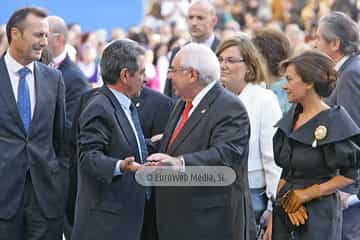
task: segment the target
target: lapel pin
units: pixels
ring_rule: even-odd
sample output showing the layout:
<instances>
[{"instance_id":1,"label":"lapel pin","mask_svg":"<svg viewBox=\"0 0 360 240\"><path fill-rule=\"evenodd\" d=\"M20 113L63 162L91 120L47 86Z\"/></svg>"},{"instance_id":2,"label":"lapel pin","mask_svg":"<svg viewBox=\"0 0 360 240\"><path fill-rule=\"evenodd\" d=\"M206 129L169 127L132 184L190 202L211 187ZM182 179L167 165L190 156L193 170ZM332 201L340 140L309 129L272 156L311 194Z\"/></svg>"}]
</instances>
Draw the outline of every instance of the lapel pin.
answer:
<instances>
[{"instance_id":1,"label":"lapel pin","mask_svg":"<svg viewBox=\"0 0 360 240\"><path fill-rule=\"evenodd\" d=\"M140 102L138 102L135 104L136 108L139 108L140 106Z\"/></svg>"},{"instance_id":2,"label":"lapel pin","mask_svg":"<svg viewBox=\"0 0 360 240\"><path fill-rule=\"evenodd\" d=\"M315 138L312 144L312 147L315 148L317 147L317 142L320 140L322 140L326 138L327 134L327 130L326 126L320 125L315 129L314 134L314 136Z\"/></svg>"},{"instance_id":3,"label":"lapel pin","mask_svg":"<svg viewBox=\"0 0 360 240\"><path fill-rule=\"evenodd\" d=\"M206 109L202 109L201 112L201 114L204 114L206 111Z\"/></svg>"}]
</instances>

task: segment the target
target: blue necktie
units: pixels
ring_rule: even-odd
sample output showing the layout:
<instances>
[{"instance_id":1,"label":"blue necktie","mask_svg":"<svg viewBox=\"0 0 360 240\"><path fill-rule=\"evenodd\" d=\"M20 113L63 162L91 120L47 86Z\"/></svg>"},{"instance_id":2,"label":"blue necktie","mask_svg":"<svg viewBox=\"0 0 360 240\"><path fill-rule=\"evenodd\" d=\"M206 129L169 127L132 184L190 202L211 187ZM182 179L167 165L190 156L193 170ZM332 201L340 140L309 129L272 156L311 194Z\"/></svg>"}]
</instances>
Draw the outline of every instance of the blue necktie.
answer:
<instances>
[{"instance_id":1,"label":"blue necktie","mask_svg":"<svg viewBox=\"0 0 360 240\"><path fill-rule=\"evenodd\" d=\"M30 93L28 85L26 81L26 77L31 71L26 67L22 67L18 72L19 78L20 76L18 87L18 95L17 104L19 112L20 115L26 132L28 132L31 120L31 108L30 97Z\"/></svg>"},{"instance_id":2,"label":"blue necktie","mask_svg":"<svg viewBox=\"0 0 360 240\"><path fill-rule=\"evenodd\" d=\"M138 138L140 144L141 156L140 162L143 163L145 162L148 155L147 147L146 145L144 136L142 131L140 122L137 110L133 103L130 106L131 116L133 123L135 127ZM151 189L148 187L146 187L145 190L146 194L146 198L149 200L151 196Z\"/></svg>"},{"instance_id":3,"label":"blue necktie","mask_svg":"<svg viewBox=\"0 0 360 240\"><path fill-rule=\"evenodd\" d=\"M140 122L136 107L132 104L130 106L131 116L133 123L135 127L139 142L140 146L141 154L140 158L141 156L140 162L143 163L145 162L148 155L148 153L146 145L144 136L142 131Z\"/></svg>"}]
</instances>

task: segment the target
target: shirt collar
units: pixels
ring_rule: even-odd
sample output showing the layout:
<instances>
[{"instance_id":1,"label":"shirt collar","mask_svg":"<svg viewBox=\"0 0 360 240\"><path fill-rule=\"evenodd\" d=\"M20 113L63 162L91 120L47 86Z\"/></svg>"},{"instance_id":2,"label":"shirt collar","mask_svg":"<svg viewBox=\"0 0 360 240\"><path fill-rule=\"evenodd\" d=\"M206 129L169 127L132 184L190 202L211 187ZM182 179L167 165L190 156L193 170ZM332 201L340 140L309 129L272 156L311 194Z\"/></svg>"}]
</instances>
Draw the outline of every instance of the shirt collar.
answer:
<instances>
[{"instance_id":1,"label":"shirt collar","mask_svg":"<svg viewBox=\"0 0 360 240\"><path fill-rule=\"evenodd\" d=\"M213 42L215 38L215 36L213 32L210 37L206 40L205 41L200 43L201 44L202 44L210 48L211 48Z\"/></svg>"},{"instance_id":2,"label":"shirt collar","mask_svg":"<svg viewBox=\"0 0 360 240\"><path fill-rule=\"evenodd\" d=\"M14 73L12 74L17 74L17 73L21 68L26 67L33 73L34 71L34 63L33 61L27 65L25 66L22 65L15 60L11 55L9 51L5 54L5 61L9 72Z\"/></svg>"},{"instance_id":3,"label":"shirt collar","mask_svg":"<svg viewBox=\"0 0 360 240\"><path fill-rule=\"evenodd\" d=\"M198 106L201 101L209 91L213 88L217 81L213 81L206 86L196 95L192 101L193 109L194 109Z\"/></svg>"},{"instance_id":4,"label":"shirt collar","mask_svg":"<svg viewBox=\"0 0 360 240\"><path fill-rule=\"evenodd\" d=\"M335 68L336 71L339 71L342 66L350 56L345 56L343 57L336 63Z\"/></svg>"},{"instance_id":5,"label":"shirt collar","mask_svg":"<svg viewBox=\"0 0 360 240\"><path fill-rule=\"evenodd\" d=\"M127 96L120 92L112 88L109 88L112 93L113 93L120 104L124 109L129 110L130 108L131 103L132 103L130 99L130 98L127 97Z\"/></svg>"},{"instance_id":6,"label":"shirt collar","mask_svg":"<svg viewBox=\"0 0 360 240\"><path fill-rule=\"evenodd\" d=\"M53 63L57 66L61 64L65 59L67 54L67 51L64 49L62 53L56 57L54 57L52 61L53 61Z\"/></svg>"},{"instance_id":7,"label":"shirt collar","mask_svg":"<svg viewBox=\"0 0 360 240\"><path fill-rule=\"evenodd\" d=\"M239 95L239 98L243 101L248 98L248 97L251 92L251 90L254 86L254 84L252 83L247 83L242 90Z\"/></svg>"}]
</instances>

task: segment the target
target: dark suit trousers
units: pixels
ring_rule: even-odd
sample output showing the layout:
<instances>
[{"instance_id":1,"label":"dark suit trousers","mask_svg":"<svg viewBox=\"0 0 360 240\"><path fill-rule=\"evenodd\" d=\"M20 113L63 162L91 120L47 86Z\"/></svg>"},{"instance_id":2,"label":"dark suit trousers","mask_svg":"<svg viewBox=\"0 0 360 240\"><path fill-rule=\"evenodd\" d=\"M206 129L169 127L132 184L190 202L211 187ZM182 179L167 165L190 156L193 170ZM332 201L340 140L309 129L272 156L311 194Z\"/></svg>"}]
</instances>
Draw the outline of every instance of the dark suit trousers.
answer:
<instances>
[{"instance_id":1,"label":"dark suit trousers","mask_svg":"<svg viewBox=\"0 0 360 240\"><path fill-rule=\"evenodd\" d=\"M344 210L343 211L343 218L342 235L342 239L345 240L360 240L360 205L355 205L357 206L350 207Z\"/></svg>"},{"instance_id":2,"label":"dark suit trousers","mask_svg":"<svg viewBox=\"0 0 360 240\"><path fill-rule=\"evenodd\" d=\"M158 236L156 224L156 220L155 201L155 191L152 191L150 200L146 200L145 202L144 215L144 219L141 237L141 240L158 240Z\"/></svg>"},{"instance_id":3,"label":"dark suit trousers","mask_svg":"<svg viewBox=\"0 0 360 240\"><path fill-rule=\"evenodd\" d=\"M23 202L19 209L14 217L8 220L0 219L0 240L62 240L62 223L63 225L62 217L53 219L49 219L45 217L38 203L31 180L30 174L28 172L26 179L23 197Z\"/></svg>"}]
</instances>

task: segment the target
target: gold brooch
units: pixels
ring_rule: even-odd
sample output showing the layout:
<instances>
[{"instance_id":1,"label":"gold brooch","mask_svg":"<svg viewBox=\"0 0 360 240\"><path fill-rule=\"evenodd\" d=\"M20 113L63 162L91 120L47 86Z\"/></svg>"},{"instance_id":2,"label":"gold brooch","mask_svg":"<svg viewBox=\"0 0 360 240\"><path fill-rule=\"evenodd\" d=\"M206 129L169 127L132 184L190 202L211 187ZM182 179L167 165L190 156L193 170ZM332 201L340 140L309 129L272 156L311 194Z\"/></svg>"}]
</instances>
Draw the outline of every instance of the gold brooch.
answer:
<instances>
[{"instance_id":1,"label":"gold brooch","mask_svg":"<svg viewBox=\"0 0 360 240\"><path fill-rule=\"evenodd\" d=\"M317 141L322 140L327 136L327 128L325 126L321 125L317 127L314 132L314 136L315 138L313 144L312 142L312 147L315 148L317 147Z\"/></svg>"}]
</instances>

